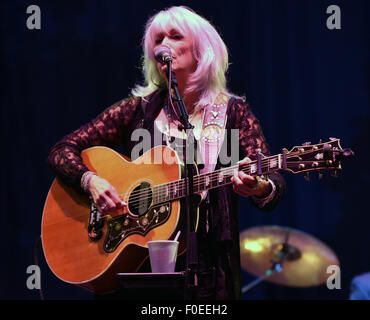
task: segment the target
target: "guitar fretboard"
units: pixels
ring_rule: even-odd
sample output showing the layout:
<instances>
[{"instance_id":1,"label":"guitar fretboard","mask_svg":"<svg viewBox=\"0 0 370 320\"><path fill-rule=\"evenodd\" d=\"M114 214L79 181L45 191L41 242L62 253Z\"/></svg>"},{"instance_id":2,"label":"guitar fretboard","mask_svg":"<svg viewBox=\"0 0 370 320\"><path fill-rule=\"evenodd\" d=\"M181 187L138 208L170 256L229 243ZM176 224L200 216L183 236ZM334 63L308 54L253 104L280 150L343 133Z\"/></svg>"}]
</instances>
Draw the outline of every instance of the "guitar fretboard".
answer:
<instances>
[{"instance_id":1,"label":"guitar fretboard","mask_svg":"<svg viewBox=\"0 0 370 320\"><path fill-rule=\"evenodd\" d=\"M238 171L242 171L249 175L264 175L276 170L282 169L286 167L286 155L285 153L267 157L263 157L260 153L256 160L246 164L233 166L217 170L210 173L206 173L193 176L193 193L200 193L203 191L224 186L231 184L231 177ZM181 179L179 180L155 186L153 190L153 201L155 205L164 202L176 200L187 196L189 192L185 179Z\"/></svg>"}]
</instances>

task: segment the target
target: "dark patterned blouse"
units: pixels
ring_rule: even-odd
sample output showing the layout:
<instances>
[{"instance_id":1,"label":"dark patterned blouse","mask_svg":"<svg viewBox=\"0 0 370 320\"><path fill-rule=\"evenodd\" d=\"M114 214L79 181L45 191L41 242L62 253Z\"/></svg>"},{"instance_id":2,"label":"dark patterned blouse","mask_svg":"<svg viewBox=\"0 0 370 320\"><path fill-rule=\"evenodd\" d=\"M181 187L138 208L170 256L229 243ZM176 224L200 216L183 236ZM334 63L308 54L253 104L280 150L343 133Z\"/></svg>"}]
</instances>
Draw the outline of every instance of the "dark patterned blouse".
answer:
<instances>
[{"instance_id":1,"label":"dark patterned blouse","mask_svg":"<svg viewBox=\"0 0 370 320\"><path fill-rule=\"evenodd\" d=\"M80 181L82 176L88 169L83 163L80 155L81 151L92 146L102 145L113 148L122 145L127 156L138 142L130 139L132 132L138 128L147 128L152 134L154 129L154 120L166 102L166 93L158 91L144 99L131 97L120 101L108 108L94 119L65 137L53 146L48 157L48 162L55 173L65 182L73 186L81 193ZM200 210L207 211L209 229L207 233L200 222L199 231L200 275L199 279L200 289L197 294L199 299L236 299L240 298L241 273L240 266L238 205L237 196L230 185L210 190L208 204L202 203ZM258 120L253 114L248 104L242 100L230 98L227 108L227 115L226 132L227 146L230 146L230 129L239 129L239 160L247 157L255 161L259 148L264 155L270 155L269 149ZM251 197L251 203L265 211L272 211L281 199L285 191L285 182L279 173L271 173L268 178L275 184L276 189L270 201L262 205L255 198ZM216 169L222 167L221 163L217 163ZM152 138L152 147L155 142Z\"/></svg>"}]
</instances>

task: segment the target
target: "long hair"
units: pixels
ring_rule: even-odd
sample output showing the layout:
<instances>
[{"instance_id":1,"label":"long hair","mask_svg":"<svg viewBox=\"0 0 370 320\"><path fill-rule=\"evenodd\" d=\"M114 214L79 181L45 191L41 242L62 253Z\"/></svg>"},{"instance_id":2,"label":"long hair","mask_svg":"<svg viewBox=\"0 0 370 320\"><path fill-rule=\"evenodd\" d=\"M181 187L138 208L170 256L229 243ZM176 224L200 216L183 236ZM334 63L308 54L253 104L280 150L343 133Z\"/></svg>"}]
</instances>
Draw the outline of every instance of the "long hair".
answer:
<instances>
[{"instance_id":1,"label":"long hair","mask_svg":"<svg viewBox=\"0 0 370 320\"><path fill-rule=\"evenodd\" d=\"M166 81L158 70L156 61L153 54L156 36L161 31L169 32L173 27L186 36L190 36L193 40L193 52L194 56L197 61L197 69L191 75L186 86L184 94L197 90L200 94L199 100L196 104L196 107L204 107L212 102L219 93L222 92L229 94L226 88L226 79L225 74L228 67L228 54L226 46L220 36L210 22L197 14L187 7L179 6L175 6L161 11L149 19L146 25L145 32L142 43L143 47L143 63L142 68L145 80L144 86L137 85L132 91L133 96L144 97L159 89L167 87Z\"/></svg>"}]
</instances>

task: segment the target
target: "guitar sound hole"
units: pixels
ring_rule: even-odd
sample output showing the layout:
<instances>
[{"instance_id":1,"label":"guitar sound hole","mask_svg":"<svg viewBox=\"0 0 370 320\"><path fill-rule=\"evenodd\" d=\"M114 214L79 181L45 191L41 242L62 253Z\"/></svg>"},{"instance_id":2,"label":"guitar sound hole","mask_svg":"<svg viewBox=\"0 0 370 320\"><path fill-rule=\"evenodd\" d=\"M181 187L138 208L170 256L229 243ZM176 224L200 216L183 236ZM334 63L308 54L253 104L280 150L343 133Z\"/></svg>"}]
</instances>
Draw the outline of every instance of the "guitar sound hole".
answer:
<instances>
[{"instance_id":1,"label":"guitar sound hole","mask_svg":"<svg viewBox=\"0 0 370 320\"><path fill-rule=\"evenodd\" d=\"M133 215L141 216L146 214L152 202L152 190L149 183L145 182L142 182L132 191L129 197L128 206L128 207L130 211Z\"/></svg>"}]
</instances>

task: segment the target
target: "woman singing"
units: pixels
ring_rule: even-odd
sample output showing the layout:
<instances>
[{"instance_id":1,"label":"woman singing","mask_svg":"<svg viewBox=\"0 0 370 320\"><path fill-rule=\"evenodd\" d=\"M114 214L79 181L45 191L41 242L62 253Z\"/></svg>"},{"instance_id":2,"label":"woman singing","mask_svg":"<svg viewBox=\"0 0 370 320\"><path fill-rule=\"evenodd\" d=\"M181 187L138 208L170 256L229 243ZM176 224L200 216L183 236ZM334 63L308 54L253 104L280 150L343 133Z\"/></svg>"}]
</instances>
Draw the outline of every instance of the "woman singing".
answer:
<instances>
[{"instance_id":1,"label":"woman singing","mask_svg":"<svg viewBox=\"0 0 370 320\"><path fill-rule=\"evenodd\" d=\"M221 160L212 161L220 152L220 141L224 144L232 144L231 131L237 129L238 159L241 165L256 159L259 152L266 156L269 155L269 149L258 121L245 101L227 90L225 74L228 67L228 53L225 44L213 26L206 20L187 7L172 7L156 14L147 21L143 43L143 72L145 79L145 84L136 86L130 97L122 100L107 109L94 119L60 140L50 151L48 161L54 171L63 181L90 196L99 210L104 213L121 208L125 209L126 204L113 186L107 181L88 169L81 160L81 152L85 149L94 146L102 146L115 147L122 144L127 156L132 157L135 146L139 142L132 138L132 133L137 129L147 129L151 137L150 146L154 148L157 139L152 138L159 132L163 138L159 143L175 148L172 142L187 138L186 134L179 130L179 112L170 102L168 91L167 65L157 61L155 55L159 48L169 48L172 58L172 68L178 83L178 89L189 115L189 121L194 127L194 135L203 157L204 166L201 172L216 170L225 165ZM252 204L266 211L273 210L283 195L286 185L279 174L273 173L266 179L260 179L236 170L231 184L205 192L200 208L205 218L199 225L199 289L196 295L196 299L240 299L241 272L240 267L238 210L237 203L238 195L251 198ZM178 263L181 269L182 260L179 256ZM207 117L212 117L212 122L207 121Z\"/></svg>"}]
</instances>

